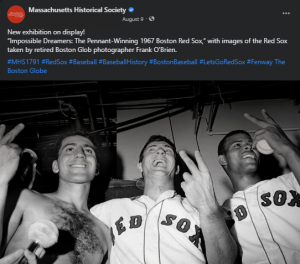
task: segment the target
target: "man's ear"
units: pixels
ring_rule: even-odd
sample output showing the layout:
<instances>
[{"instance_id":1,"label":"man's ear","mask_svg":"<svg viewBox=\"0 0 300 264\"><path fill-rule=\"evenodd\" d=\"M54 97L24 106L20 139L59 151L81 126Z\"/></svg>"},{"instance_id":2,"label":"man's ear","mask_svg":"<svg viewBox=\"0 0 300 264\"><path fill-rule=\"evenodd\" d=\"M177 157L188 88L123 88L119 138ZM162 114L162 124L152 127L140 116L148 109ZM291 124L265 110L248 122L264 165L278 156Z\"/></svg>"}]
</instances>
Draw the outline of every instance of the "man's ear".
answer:
<instances>
[{"instance_id":1,"label":"man's ear","mask_svg":"<svg viewBox=\"0 0 300 264\"><path fill-rule=\"evenodd\" d=\"M137 170L142 173L143 171L142 167L142 163L140 161L137 165Z\"/></svg>"},{"instance_id":2,"label":"man's ear","mask_svg":"<svg viewBox=\"0 0 300 264\"><path fill-rule=\"evenodd\" d=\"M52 164L52 170L54 173L58 173L59 171L57 160L54 160Z\"/></svg>"},{"instance_id":3,"label":"man's ear","mask_svg":"<svg viewBox=\"0 0 300 264\"><path fill-rule=\"evenodd\" d=\"M178 164L175 172L176 175L179 174L180 170L180 168Z\"/></svg>"},{"instance_id":4,"label":"man's ear","mask_svg":"<svg viewBox=\"0 0 300 264\"><path fill-rule=\"evenodd\" d=\"M220 165L225 166L227 165L227 161L224 155L219 155L218 158Z\"/></svg>"},{"instance_id":5,"label":"man's ear","mask_svg":"<svg viewBox=\"0 0 300 264\"><path fill-rule=\"evenodd\" d=\"M95 176L98 176L100 172L100 165L97 163L95 174Z\"/></svg>"}]
</instances>

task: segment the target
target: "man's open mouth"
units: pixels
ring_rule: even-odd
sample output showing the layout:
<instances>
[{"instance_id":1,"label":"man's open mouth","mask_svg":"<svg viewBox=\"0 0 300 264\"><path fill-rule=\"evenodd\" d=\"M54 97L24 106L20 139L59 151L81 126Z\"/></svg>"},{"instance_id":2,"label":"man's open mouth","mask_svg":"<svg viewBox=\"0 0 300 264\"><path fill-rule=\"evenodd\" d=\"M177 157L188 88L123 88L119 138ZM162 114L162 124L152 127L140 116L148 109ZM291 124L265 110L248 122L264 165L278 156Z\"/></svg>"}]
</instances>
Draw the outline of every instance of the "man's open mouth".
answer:
<instances>
[{"instance_id":1,"label":"man's open mouth","mask_svg":"<svg viewBox=\"0 0 300 264\"><path fill-rule=\"evenodd\" d=\"M154 166L165 167L167 166L167 162L165 160L159 159L157 159L153 161L153 164Z\"/></svg>"},{"instance_id":2,"label":"man's open mouth","mask_svg":"<svg viewBox=\"0 0 300 264\"><path fill-rule=\"evenodd\" d=\"M242 155L242 159L250 158L255 159L256 159L256 157L254 153L249 153Z\"/></svg>"}]
</instances>

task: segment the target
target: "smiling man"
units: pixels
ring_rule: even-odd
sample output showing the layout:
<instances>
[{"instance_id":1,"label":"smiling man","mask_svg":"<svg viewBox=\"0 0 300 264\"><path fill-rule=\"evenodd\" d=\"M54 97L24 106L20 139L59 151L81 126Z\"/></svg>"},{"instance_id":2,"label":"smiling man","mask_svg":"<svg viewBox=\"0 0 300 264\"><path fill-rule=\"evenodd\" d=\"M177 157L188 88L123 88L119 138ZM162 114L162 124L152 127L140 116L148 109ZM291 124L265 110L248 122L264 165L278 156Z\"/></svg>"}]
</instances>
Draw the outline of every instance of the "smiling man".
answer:
<instances>
[{"instance_id":1,"label":"smiling man","mask_svg":"<svg viewBox=\"0 0 300 264\"><path fill-rule=\"evenodd\" d=\"M117 264L129 263L136 264L187 264L197 264L206 263L206 256L209 263L228 263L233 264L237 257L237 247L227 228L223 215L216 200L213 190L211 178L199 152L196 152L198 167L192 162L184 152L180 152L181 157L190 169L191 174L185 172L182 187L186 194L187 198L183 198L174 191L174 176L179 173L178 156L174 144L164 136L154 135L149 139L140 153L139 162L137 166L138 171L142 173L145 182L144 195L139 197L118 199L111 200L93 207L90 211L109 227L113 243L110 256L110 264Z\"/></svg>"},{"instance_id":2,"label":"smiling man","mask_svg":"<svg viewBox=\"0 0 300 264\"><path fill-rule=\"evenodd\" d=\"M248 114L244 114L247 119L261 127L261 129L255 132L253 140L246 131L240 130L231 132L224 137L220 143L218 148L219 162L227 173L233 185L234 192L233 197L224 203L224 207L230 210L232 216L235 222L231 230L233 235L240 244L240 252L242 256L242 261L246 264L261 263L295 264L300 262L300 209L300 188L299 184L300 180L300 151L291 141L264 109L262 111L265 121L256 118ZM266 140L275 153L282 156L286 160L291 172L277 177L270 180L264 180L264 175L259 175L258 169L260 161L260 154L256 149L256 145L261 140Z\"/></svg>"},{"instance_id":3,"label":"smiling man","mask_svg":"<svg viewBox=\"0 0 300 264\"><path fill-rule=\"evenodd\" d=\"M47 219L52 221L59 229L59 235L58 242L53 246L47 249L45 254L41 258L39 263L75 264L100 264L109 247L110 236L107 227L92 215L89 211L87 205L87 200L91 182L98 173L98 156L95 140L87 133L83 131L76 131L64 135L59 139L56 145L56 152L57 158L53 163L52 167L54 172L59 174L59 185L57 191L53 193L42 194L28 190L23 190L13 194L8 200L6 207L4 223L4 231L1 249L5 250L5 255L10 254L20 248L25 248L31 243L28 239L28 230L31 224L41 219ZM11 172L7 169L3 168L7 176ZM10 155L16 155L15 152Z\"/></svg>"},{"instance_id":4,"label":"smiling man","mask_svg":"<svg viewBox=\"0 0 300 264\"><path fill-rule=\"evenodd\" d=\"M227 134L222 140L219 144L218 152L219 158L219 162L227 173L232 182L234 191L244 190L245 188L258 182L261 180L258 173L258 169L260 158L260 153L256 149L252 149L252 139L249 133L243 130L236 130Z\"/></svg>"}]
</instances>

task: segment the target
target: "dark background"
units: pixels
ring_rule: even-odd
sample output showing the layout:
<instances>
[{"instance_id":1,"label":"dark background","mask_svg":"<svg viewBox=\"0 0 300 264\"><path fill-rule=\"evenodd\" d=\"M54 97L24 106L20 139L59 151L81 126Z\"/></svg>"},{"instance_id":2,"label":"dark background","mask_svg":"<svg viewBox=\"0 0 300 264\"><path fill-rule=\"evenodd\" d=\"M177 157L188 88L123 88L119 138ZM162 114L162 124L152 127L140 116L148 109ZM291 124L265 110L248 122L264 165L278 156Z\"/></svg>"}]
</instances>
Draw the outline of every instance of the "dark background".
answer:
<instances>
[{"instance_id":1,"label":"dark background","mask_svg":"<svg viewBox=\"0 0 300 264\"><path fill-rule=\"evenodd\" d=\"M6 124L8 131L21 122L25 124L25 128L15 141L23 148L30 148L38 154L37 166L38 174L34 189L40 192L54 192L57 188L58 176L52 172L52 162L54 158L54 146L59 136L71 130L80 128L92 132L97 139L100 156L100 173L92 182L89 200L89 206L93 205L112 198L134 196L142 193L143 182L127 181L123 180L123 173L122 162L117 152L117 133L124 132L165 117L169 111L163 112L136 120L127 120L121 123L117 119L117 111L124 111L132 109L150 109L154 112L164 108L167 100L169 108L182 109L190 112L195 122L195 128L198 121L195 117L197 112L201 113L204 107L214 104L216 112L219 104L226 102L230 108L232 103L240 101L282 98L290 98L297 107L300 102L298 90L299 82L251 81L156 81L149 82L93 81L45 81L41 82L37 81L1 81L0 86L0 124ZM213 126L215 112L211 112L208 127ZM180 179L178 179L177 186L180 187ZM134 137L127 140L134 142Z\"/></svg>"}]
</instances>

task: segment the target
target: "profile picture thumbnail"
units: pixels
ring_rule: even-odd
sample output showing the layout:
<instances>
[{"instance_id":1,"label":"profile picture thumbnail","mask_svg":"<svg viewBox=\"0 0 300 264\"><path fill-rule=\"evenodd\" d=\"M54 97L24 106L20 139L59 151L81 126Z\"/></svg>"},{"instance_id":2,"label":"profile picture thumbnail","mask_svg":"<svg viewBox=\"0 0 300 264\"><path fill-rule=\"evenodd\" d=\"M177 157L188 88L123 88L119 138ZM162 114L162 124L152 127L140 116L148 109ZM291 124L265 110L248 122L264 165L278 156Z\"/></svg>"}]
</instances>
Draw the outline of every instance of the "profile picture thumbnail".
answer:
<instances>
[{"instance_id":1,"label":"profile picture thumbnail","mask_svg":"<svg viewBox=\"0 0 300 264\"><path fill-rule=\"evenodd\" d=\"M20 6L15 5L15 6L10 7L7 13L7 16L8 18L11 22L16 24L21 22L23 21L25 17L25 13L24 9Z\"/></svg>"}]
</instances>

